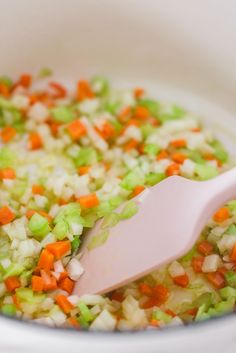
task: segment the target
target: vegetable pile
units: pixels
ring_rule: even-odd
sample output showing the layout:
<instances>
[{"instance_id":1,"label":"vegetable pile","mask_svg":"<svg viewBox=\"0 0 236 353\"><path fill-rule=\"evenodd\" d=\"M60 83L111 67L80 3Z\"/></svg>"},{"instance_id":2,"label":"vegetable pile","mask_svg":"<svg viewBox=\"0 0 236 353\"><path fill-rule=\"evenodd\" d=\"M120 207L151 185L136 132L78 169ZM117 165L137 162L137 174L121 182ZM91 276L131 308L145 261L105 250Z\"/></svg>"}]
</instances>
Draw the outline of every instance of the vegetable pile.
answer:
<instances>
[{"instance_id":1,"label":"vegetable pile","mask_svg":"<svg viewBox=\"0 0 236 353\"><path fill-rule=\"evenodd\" d=\"M236 295L236 200L231 201L217 212L209 222L191 251L182 258L125 287L103 296L90 294L79 297L73 294L74 284L84 272L79 260L79 251L85 230L94 226L97 219L104 217L104 233L94 238L89 250L107 240L106 227L114 225L117 221L114 211L119 205L171 175L178 175L197 180L208 180L229 167L228 155L219 141L207 130L203 128L198 118L178 106L165 104L148 97L143 89L114 90L103 77L96 77L90 81L80 80L72 91L50 78L50 69L44 69L36 78L24 73L16 82L5 76L0 77L0 309L3 314L53 326L70 326L80 329L100 330L157 329L166 325L182 324L205 319L234 310ZM130 218L136 211L131 200L119 216L119 220Z\"/></svg>"}]
</instances>

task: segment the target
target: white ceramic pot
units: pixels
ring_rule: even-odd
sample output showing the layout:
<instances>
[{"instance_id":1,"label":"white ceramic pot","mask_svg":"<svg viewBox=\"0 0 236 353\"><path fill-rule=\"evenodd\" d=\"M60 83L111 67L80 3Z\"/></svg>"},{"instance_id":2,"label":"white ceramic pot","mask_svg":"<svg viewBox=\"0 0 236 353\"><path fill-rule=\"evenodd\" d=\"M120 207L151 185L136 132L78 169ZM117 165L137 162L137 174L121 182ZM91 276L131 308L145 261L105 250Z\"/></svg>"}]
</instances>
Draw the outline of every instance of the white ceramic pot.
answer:
<instances>
[{"instance_id":1,"label":"white ceramic pot","mask_svg":"<svg viewBox=\"0 0 236 353\"><path fill-rule=\"evenodd\" d=\"M36 72L43 66L53 67L57 75L68 80L75 80L95 73L105 75L122 85L142 85L148 88L157 98L168 99L183 105L195 112L200 113L234 153L236 126L234 116L236 112L235 96L236 86L236 72L235 68L236 56L235 36L236 30L236 0L123 0L0 0L0 73L17 74L24 72ZM51 329L0 317L0 352L71 352L110 352L143 352L182 353L217 352L233 353L236 349L236 336L235 332L236 316L232 314L221 318L185 327L179 327L156 331L129 333L98 333L82 332L60 329Z\"/></svg>"}]
</instances>

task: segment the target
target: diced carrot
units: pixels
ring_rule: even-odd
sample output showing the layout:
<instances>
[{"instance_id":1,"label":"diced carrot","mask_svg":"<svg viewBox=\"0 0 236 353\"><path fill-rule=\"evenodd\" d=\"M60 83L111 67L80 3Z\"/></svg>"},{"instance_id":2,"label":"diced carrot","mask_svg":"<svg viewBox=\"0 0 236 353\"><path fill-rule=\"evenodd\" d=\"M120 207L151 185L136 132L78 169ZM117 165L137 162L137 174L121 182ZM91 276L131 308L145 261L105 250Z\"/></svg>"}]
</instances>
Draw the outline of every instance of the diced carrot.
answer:
<instances>
[{"instance_id":1,"label":"diced carrot","mask_svg":"<svg viewBox=\"0 0 236 353\"><path fill-rule=\"evenodd\" d=\"M20 303L18 298L16 294L13 294L12 296L13 302L17 309L20 309Z\"/></svg>"},{"instance_id":2,"label":"diced carrot","mask_svg":"<svg viewBox=\"0 0 236 353\"><path fill-rule=\"evenodd\" d=\"M137 185L134 189L133 193L132 193L131 197L134 197L140 194L145 188L143 185Z\"/></svg>"},{"instance_id":3,"label":"diced carrot","mask_svg":"<svg viewBox=\"0 0 236 353\"><path fill-rule=\"evenodd\" d=\"M140 283L138 288L139 288L140 293L147 296L152 296L152 287L146 283L142 282L144 283Z\"/></svg>"},{"instance_id":4,"label":"diced carrot","mask_svg":"<svg viewBox=\"0 0 236 353\"><path fill-rule=\"evenodd\" d=\"M79 330L80 326L79 323L76 318L77 317L72 317L68 318L68 320L69 324L75 328L78 328Z\"/></svg>"},{"instance_id":5,"label":"diced carrot","mask_svg":"<svg viewBox=\"0 0 236 353\"><path fill-rule=\"evenodd\" d=\"M131 119L126 123L125 131L127 127L132 126L140 127L141 125L141 124L140 120L134 119L135 118Z\"/></svg>"},{"instance_id":6,"label":"diced carrot","mask_svg":"<svg viewBox=\"0 0 236 353\"><path fill-rule=\"evenodd\" d=\"M61 197L58 201L58 203L61 207L62 205L66 205L70 202L69 201L62 198Z\"/></svg>"},{"instance_id":7,"label":"diced carrot","mask_svg":"<svg viewBox=\"0 0 236 353\"><path fill-rule=\"evenodd\" d=\"M8 277L4 282L8 291L10 292L14 292L15 290L16 289L20 287L21 285L21 283L18 277L16 276L10 276L12 277Z\"/></svg>"},{"instance_id":8,"label":"diced carrot","mask_svg":"<svg viewBox=\"0 0 236 353\"><path fill-rule=\"evenodd\" d=\"M16 177L16 175L14 169L10 168L4 168L6 169L1 169L0 172L0 179L15 179Z\"/></svg>"},{"instance_id":9,"label":"diced carrot","mask_svg":"<svg viewBox=\"0 0 236 353\"><path fill-rule=\"evenodd\" d=\"M108 121L106 121L102 126L101 128L98 128L98 131L101 136L106 140L114 137L115 135L115 129L112 124Z\"/></svg>"},{"instance_id":10,"label":"diced carrot","mask_svg":"<svg viewBox=\"0 0 236 353\"><path fill-rule=\"evenodd\" d=\"M55 256L55 258L59 259L62 257L71 250L71 244L69 240L64 240L66 241L59 241L52 243L47 244L46 246L46 250Z\"/></svg>"},{"instance_id":11,"label":"diced carrot","mask_svg":"<svg viewBox=\"0 0 236 353\"><path fill-rule=\"evenodd\" d=\"M214 287L218 289L223 288L226 284L226 282L224 276L218 271L210 273L209 273L206 275L208 280Z\"/></svg>"},{"instance_id":12,"label":"diced carrot","mask_svg":"<svg viewBox=\"0 0 236 353\"><path fill-rule=\"evenodd\" d=\"M74 281L73 281L67 277L67 278L64 279L60 281L59 280L58 287L61 289L65 291L69 294L72 294L74 287L74 283L75 285Z\"/></svg>"},{"instance_id":13,"label":"diced carrot","mask_svg":"<svg viewBox=\"0 0 236 353\"><path fill-rule=\"evenodd\" d=\"M5 225L11 222L15 219L15 215L11 210L9 207L5 206L4 205L1 209L0 207L0 223L1 225Z\"/></svg>"},{"instance_id":14,"label":"diced carrot","mask_svg":"<svg viewBox=\"0 0 236 353\"><path fill-rule=\"evenodd\" d=\"M77 140L81 137L85 135L87 130L86 131L86 127L81 123L80 119L78 119L71 122L71 123L67 125L67 129L72 139L76 141Z\"/></svg>"},{"instance_id":15,"label":"diced carrot","mask_svg":"<svg viewBox=\"0 0 236 353\"><path fill-rule=\"evenodd\" d=\"M179 175L180 173L180 169L179 164L173 163L174 164L170 164L167 168L166 171L166 175L168 176Z\"/></svg>"},{"instance_id":16,"label":"diced carrot","mask_svg":"<svg viewBox=\"0 0 236 353\"><path fill-rule=\"evenodd\" d=\"M32 132L31 134L30 132L29 139L29 147L31 150L35 150L39 149L43 147L43 144L41 136L36 132Z\"/></svg>"},{"instance_id":17,"label":"diced carrot","mask_svg":"<svg viewBox=\"0 0 236 353\"><path fill-rule=\"evenodd\" d=\"M50 82L49 85L55 92L53 95L54 100L55 99L58 99L66 97L67 93L67 90L60 84L56 82Z\"/></svg>"},{"instance_id":18,"label":"diced carrot","mask_svg":"<svg viewBox=\"0 0 236 353\"><path fill-rule=\"evenodd\" d=\"M49 291L54 290L58 288L57 286L57 282L55 278L56 277L50 276L52 275L48 272L44 270L42 270L40 271L43 282L43 290L45 291Z\"/></svg>"},{"instance_id":19,"label":"diced carrot","mask_svg":"<svg viewBox=\"0 0 236 353\"><path fill-rule=\"evenodd\" d=\"M81 207L86 208L90 208L95 207L99 205L99 199L98 199L96 194L94 193L92 194L86 195L79 197L78 202L80 203Z\"/></svg>"},{"instance_id":20,"label":"diced carrot","mask_svg":"<svg viewBox=\"0 0 236 353\"><path fill-rule=\"evenodd\" d=\"M204 261L204 257L202 256L195 256L197 257L193 257L191 263L193 269L195 273L201 273L202 271L202 266Z\"/></svg>"},{"instance_id":21,"label":"diced carrot","mask_svg":"<svg viewBox=\"0 0 236 353\"><path fill-rule=\"evenodd\" d=\"M174 140L170 142L171 146L178 148L181 148L186 147L186 140L184 139L176 139L178 140Z\"/></svg>"},{"instance_id":22,"label":"diced carrot","mask_svg":"<svg viewBox=\"0 0 236 353\"><path fill-rule=\"evenodd\" d=\"M15 128L11 126L7 126L3 128L1 132L1 136L2 140L4 143L8 143L10 141L15 137L16 133L17 133Z\"/></svg>"},{"instance_id":23,"label":"diced carrot","mask_svg":"<svg viewBox=\"0 0 236 353\"><path fill-rule=\"evenodd\" d=\"M126 106L128 107L123 108L121 112L119 113L118 118L120 122L124 123L128 121L131 114L132 110L130 106Z\"/></svg>"},{"instance_id":24,"label":"diced carrot","mask_svg":"<svg viewBox=\"0 0 236 353\"><path fill-rule=\"evenodd\" d=\"M201 242L197 245L197 250L202 254L206 256L207 255L211 254L213 251L213 245L207 241L205 240Z\"/></svg>"},{"instance_id":25,"label":"diced carrot","mask_svg":"<svg viewBox=\"0 0 236 353\"><path fill-rule=\"evenodd\" d=\"M159 327L159 321L155 319L151 319L150 322L150 326L157 327Z\"/></svg>"},{"instance_id":26,"label":"diced carrot","mask_svg":"<svg viewBox=\"0 0 236 353\"><path fill-rule=\"evenodd\" d=\"M51 121L49 124L49 125L51 132L52 136L56 137L58 134L58 132L60 124L56 122Z\"/></svg>"},{"instance_id":27,"label":"diced carrot","mask_svg":"<svg viewBox=\"0 0 236 353\"><path fill-rule=\"evenodd\" d=\"M43 249L40 255L38 263L38 267L46 271L50 271L53 267L54 258L54 254L53 254L47 249Z\"/></svg>"},{"instance_id":28,"label":"diced carrot","mask_svg":"<svg viewBox=\"0 0 236 353\"><path fill-rule=\"evenodd\" d=\"M29 88L32 82L32 76L29 74L22 74L19 79L17 85L23 86L25 88Z\"/></svg>"},{"instance_id":29,"label":"diced carrot","mask_svg":"<svg viewBox=\"0 0 236 353\"><path fill-rule=\"evenodd\" d=\"M31 282L32 290L36 292L41 291L44 289L44 286L42 277L34 275L33 275L31 279Z\"/></svg>"},{"instance_id":30,"label":"diced carrot","mask_svg":"<svg viewBox=\"0 0 236 353\"><path fill-rule=\"evenodd\" d=\"M184 153L176 152L172 154L171 157L174 162L181 164L183 164L187 157Z\"/></svg>"},{"instance_id":31,"label":"diced carrot","mask_svg":"<svg viewBox=\"0 0 236 353\"><path fill-rule=\"evenodd\" d=\"M162 304L166 302L169 296L169 291L167 287L161 284L159 284L152 288L153 294L152 292L153 297L157 298L159 302L159 304Z\"/></svg>"},{"instance_id":32,"label":"diced carrot","mask_svg":"<svg viewBox=\"0 0 236 353\"><path fill-rule=\"evenodd\" d=\"M163 150L159 152L156 159L158 160L167 159L169 156L168 152L165 150Z\"/></svg>"},{"instance_id":33,"label":"diced carrot","mask_svg":"<svg viewBox=\"0 0 236 353\"><path fill-rule=\"evenodd\" d=\"M230 259L232 262L236 262L236 245L233 246L235 247L233 247L230 255Z\"/></svg>"},{"instance_id":34,"label":"diced carrot","mask_svg":"<svg viewBox=\"0 0 236 353\"><path fill-rule=\"evenodd\" d=\"M214 215L213 219L218 223L219 223L223 222L229 218L230 214L229 209L227 207L223 207L219 209Z\"/></svg>"},{"instance_id":35,"label":"diced carrot","mask_svg":"<svg viewBox=\"0 0 236 353\"><path fill-rule=\"evenodd\" d=\"M222 162L215 157L214 155L210 154L205 154L204 157L205 160L212 161L216 161L219 168L220 167L222 166Z\"/></svg>"},{"instance_id":36,"label":"diced carrot","mask_svg":"<svg viewBox=\"0 0 236 353\"><path fill-rule=\"evenodd\" d=\"M61 281L68 277L68 272L66 271L64 271L60 273L59 281Z\"/></svg>"},{"instance_id":37,"label":"diced carrot","mask_svg":"<svg viewBox=\"0 0 236 353\"><path fill-rule=\"evenodd\" d=\"M91 88L89 82L85 80L80 80L77 85L77 99L80 101L86 99L91 99L95 97L94 93Z\"/></svg>"},{"instance_id":38,"label":"diced carrot","mask_svg":"<svg viewBox=\"0 0 236 353\"><path fill-rule=\"evenodd\" d=\"M137 147L138 143L138 141L134 139L132 139L124 145L124 151L128 152L129 151Z\"/></svg>"},{"instance_id":39,"label":"diced carrot","mask_svg":"<svg viewBox=\"0 0 236 353\"><path fill-rule=\"evenodd\" d=\"M185 312L186 315L194 316L195 317L197 313L198 309L199 308L194 308L190 309L186 311Z\"/></svg>"},{"instance_id":40,"label":"diced carrot","mask_svg":"<svg viewBox=\"0 0 236 353\"><path fill-rule=\"evenodd\" d=\"M134 89L134 95L136 99L138 99L142 97L144 95L145 91L143 88L138 87Z\"/></svg>"},{"instance_id":41,"label":"diced carrot","mask_svg":"<svg viewBox=\"0 0 236 353\"><path fill-rule=\"evenodd\" d=\"M0 83L0 95L5 96L3 97L8 98L10 95L10 91L8 87L8 86L1 82Z\"/></svg>"},{"instance_id":42,"label":"diced carrot","mask_svg":"<svg viewBox=\"0 0 236 353\"><path fill-rule=\"evenodd\" d=\"M137 106L134 112L134 116L139 119L143 120L147 119L150 115L149 111L146 107L142 106Z\"/></svg>"},{"instance_id":43,"label":"diced carrot","mask_svg":"<svg viewBox=\"0 0 236 353\"><path fill-rule=\"evenodd\" d=\"M89 166L82 166L78 168L78 172L80 176L87 174L88 174L89 170L90 172L91 167Z\"/></svg>"},{"instance_id":44,"label":"diced carrot","mask_svg":"<svg viewBox=\"0 0 236 353\"><path fill-rule=\"evenodd\" d=\"M194 128L191 129L192 132L196 132L196 133L201 131L202 130L198 127Z\"/></svg>"},{"instance_id":45,"label":"diced carrot","mask_svg":"<svg viewBox=\"0 0 236 353\"><path fill-rule=\"evenodd\" d=\"M124 299L123 293L116 291L115 291L111 293L110 298L112 300L119 301L117 302L122 302Z\"/></svg>"},{"instance_id":46,"label":"diced carrot","mask_svg":"<svg viewBox=\"0 0 236 353\"><path fill-rule=\"evenodd\" d=\"M32 184L32 193L34 194L43 195L45 190L44 191L44 187L41 185L34 184L33 186Z\"/></svg>"},{"instance_id":47,"label":"diced carrot","mask_svg":"<svg viewBox=\"0 0 236 353\"><path fill-rule=\"evenodd\" d=\"M184 288L188 286L189 282L189 279L187 274L183 274L185 275L177 276L172 278L175 284Z\"/></svg>"},{"instance_id":48,"label":"diced carrot","mask_svg":"<svg viewBox=\"0 0 236 353\"><path fill-rule=\"evenodd\" d=\"M138 149L139 153L141 154L145 154L145 145L146 144L143 143L139 144Z\"/></svg>"},{"instance_id":49,"label":"diced carrot","mask_svg":"<svg viewBox=\"0 0 236 353\"><path fill-rule=\"evenodd\" d=\"M143 309L149 309L155 306L159 306L160 304L159 305L159 301L158 299L154 297L150 297L142 306Z\"/></svg>"},{"instance_id":50,"label":"diced carrot","mask_svg":"<svg viewBox=\"0 0 236 353\"><path fill-rule=\"evenodd\" d=\"M217 271L223 275L224 277L227 271L228 273L228 269L226 267L222 266L220 268L219 267Z\"/></svg>"},{"instance_id":51,"label":"diced carrot","mask_svg":"<svg viewBox=\"0 0 236 353\"><path fill-rule=\"evenodd\" d=\"M57 295L55 299L56 299L56 302L64 312L65 314L69 314L70 312L74 307L69 301L66 296L62 295Z\"/></svg>"},{"instance_id":52,"label":"diced carrot","mask_svg":"<svg viewBox=\"0 0 236 353\"><path fill-rule=\"evenodd\" d=\"M166 309L165 312L167 314L171 316L171 317L175 317L176 315L172 310L168 309Z\"/></svg>"}]
</instances>

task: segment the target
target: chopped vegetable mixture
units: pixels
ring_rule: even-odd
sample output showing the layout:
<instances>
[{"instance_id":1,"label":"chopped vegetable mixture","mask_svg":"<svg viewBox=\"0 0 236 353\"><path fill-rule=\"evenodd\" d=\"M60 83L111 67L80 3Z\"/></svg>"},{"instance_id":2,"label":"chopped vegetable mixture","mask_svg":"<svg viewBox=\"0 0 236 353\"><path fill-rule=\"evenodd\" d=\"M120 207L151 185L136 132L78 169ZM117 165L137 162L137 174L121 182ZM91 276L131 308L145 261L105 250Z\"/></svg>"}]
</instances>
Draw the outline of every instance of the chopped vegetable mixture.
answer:
<instances>
[{"instance_id":1,"label":"chopped vegetable mixture","mask_svg":"<svg viewBox=\"0 0 236 353\"><path fill-rule=\"evenodd\" d=\"M137 211L131 201L118 217L114 211L119 205L173 174L197 180L206 180L229 168L228 154L212 133L204 128L197 117L177 106L162 103L149 97L143 88L115 91L103 77L96 77L90 81L80 80L72 91L53 80L50 69L44 68L36 78L24 73L15 81L6 76L0 77L0 310L4 315L13 316L52 326L70 326L80 329L103 330L156 329L168 325L183 324L223 314L234 310L236 297L236 200L232 201L217 211L200 236L195 246L182 258L125 287L103 296L90 294L79 297L73 294L74 284L84 272L79 260L79 252L85 230L94 226L97 219L104 217L103 226L104 232L93 239L90 250L106 241L108 227L130 217Z\"/></svg>"}]
</instances>

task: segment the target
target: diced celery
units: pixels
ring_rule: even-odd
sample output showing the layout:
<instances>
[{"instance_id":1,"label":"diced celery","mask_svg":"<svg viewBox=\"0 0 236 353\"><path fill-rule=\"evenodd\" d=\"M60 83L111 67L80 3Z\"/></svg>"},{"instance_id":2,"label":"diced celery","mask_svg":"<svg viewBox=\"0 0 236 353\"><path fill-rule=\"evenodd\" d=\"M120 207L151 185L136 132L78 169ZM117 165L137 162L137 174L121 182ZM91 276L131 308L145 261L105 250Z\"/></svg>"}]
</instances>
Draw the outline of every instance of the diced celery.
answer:
<instances>
[{"instance_id":1,"label":"diced celery","mask_svg":"<svg viewBox=\"0 0 236 353\"><path fill-rule=\"evenodd\" d=\"M50 232L51 228L50 228L48 220L44 217L40 215L37 213L35 213L31 218L28 224L28 226L33 235L34 236L40 238L40 239L47 235Z\"/></svg>"},{"instance_id":2,"label":"diced celery","mask_svg":"<svg viewBox=\"0 0 236 353\"><path fill-rule=\"evenodd\" d=\"M163 173L154 173L152 172L148 174L145 177L145 183L150 186L152 186L156 184L164 179L165 179L165 174Z\"/></svg>"},{"instance_id":3,"label":"diced celery","mask_svg":"<svg viewBox=\"0 0 236 353\"><path fill-rule=\"evenodd\" d=\"M199 152L195 150L185 150L184 153L186 153L189 159L190 159L199 164L204 164L205 166L206 162L203 158L200 152Z\"/></svg>"},{"instance_id":4,"label":"diced celery","mask_svg":"<svg viewBox=\"0 0 236 353\"><path fill-rule=\"evenodd\" d=\"M18 199L23 196L24 193L27 187L27 183L25 181L17 180L16 182L15 180L14 187L9 191L11 192L11 196L14 198Z\"/></svg>"},{"instance_id":5,"label":"diced celery","mask_svg":"<svg viewBox=\"0 0 236 353\"><path fill-rule=\"evenodd\" d=\"M78 305L78 309L79 307L82 316L86 321L87 322L91 322L94 318L86 304L82 302L79 302Z\"/></svg>"},{"instance_id":6,"label":"diced celery","mask_svg":"<svg viewBox=\"0 0 236 353\"><path fill-rule=\"evenodd\" d=\"M57 239L59 240L63 240L67 235L69 231L69 226L66 220L59 220L56 224L52 232L55 234Z\"/></svg>"},{"instance_id":7,"label":"diced celery","mask_svg":"<svg viewBox=\"0 0 236 353\"><path fill-rule=\"evenodd\" d=\"M132 217L138 212L138 208L137 204L133 201L128 201L119 215L119 219L122 220L128 219Z\"/></svg>"},{"instance_id":8,"label":"diced celery","mask_svg":"<svg viewBox=\"0 0 236 353\"><path fill-rule=\"evenodd\" d=\"M231 298L229 298L225 301L220 302L215 305L215 309L219 314L223 314L227 312L233 311L235 303L235 297Z\"/></svg>"},{"instance_id":9,"label":"diced celery","mask_svg":"<svg viewBox=\"0 0 236 353\"><path fill-rule=\"evenodd\" d=\"M159 103L157 101L149 99L142 99L139 101L139 105L142 106L146 107L149 111L152 116L152 117L157 118L159 114Z\"/></svg>"},{"instance_id":10,"label":"diced celery","mask_svg":"<svg viewBox=\"0 0 236 353\"><path fill-rule=\"evenodd\" d=\"M76 166L79 167L85 165L92 165L98 162L98 157L97 153L95 149L91 147L84 147L80 149L77 156L74 160Z\"/></svg>"},{"instance_id":11,"label":"diced celery","mask_svg":"<svg viewBox=\"0 0 236 353\"><path fill-rule=\"evenodd\" d=\"M0 76L0 83L2 83L9 88L11 88L13 84L13 82L11 78L7 76L3 75L4 76Z\"/></svg>"},{"instance_id":12,"label":"diced celery","mask_svg":"<svg viewBox=\"0 0 236 353\"><path fill-rule=\"evenodd\" d=\"M102 217L110 214L114 208L111 205L109 201L105 201L101 202L97 208L97 213L98 217Z\"/></svg>"},{"instance_id":13,"label":"diced celery","mask_svg":"<svg viewBox=\"0 0 236 353\"><path fill-rule=\"evenodd\" d=\"M117 195L117 196L112 197L109 201L110 206L111 204L112 209L115 209L122 204L123 201L124 203L124 199L120 196Z\"/></svg>"},{"instance_id":14,"label":"diced celery","mask_svg":"<svg viewBox=\"0 0 236 353\"><path fill-rule=\"evenodd\" d=\"M109 236L109 231L107 230L105 230L103 231L96 236L93 237L88 245L88 249L91 250L95 248L100 246L106 242Z\"/></svg>"},{"instance_id":15,"label":"diced celery","mask_svg":"<svg viewBox=\"0 0 236 353\"><path fill-rule=\"evenodd\" d=\"M97 95L102 96L106 95L109 91L109 85L108 80L103 77L99 76L94 76L96 77L92 78L91 82L93 90Z\"/></svg>"},{"instance_id":16,"label":"diced celery","mask_svg":"<svg viewBox=\"0 0 236 353\"><path fill-rule=\"evenodd\" d=\"M194 245L190 251L189 251L181 258L181 262L187 262L191 261L194 256L196 255L197 251L195 246Z\"/></svg>"},{"instance_id":17,"label":"diced celery","mask_svg":"<svg viewBox=\"0 0 236 353\"><path fill-rule=\"evenodd\" d=\"M211 145L214 149L214 156L219 160L224 163L227 162L228 158L228 154L225 150L220 141L216 140L214 140L211 144Z\"/></svg>"},{"instance_id":18,"label":"diced celery","mask_svg":"<svg viewBox=\"0 0 236 353\"><path fill-rule=\"evenodd\" d=\"M232 212L236 211L236 200L232 200L227 203L227 204L230 209L231 213Z\"/></svg>"},{"instance_id":19,"label":"diced celery","mask_svg":"<svg viewBox=\"0 0 236 353\"><path fill-rule=\"evenodd\" d=\"M52 109L51 110L51 114L54 120L58 122L65 123L66 123L70 122L74 120L74 115L70 108L65 106L59 106Z\"/></svg>"},{"instance_id":20,"label":"diced celery","mask_svg":"<svg viewBox=\"0 0 236 353\"><path fill-rule=\"evenodd\" d=\"M172 320L172 317L168 314L159 309L155 310L154 309L153 315L153 319L160 321L162 321L167 324L168 323Z\"/></svg>"},{"instance_id":21,"label":"diced celery","mask_svg":"<svg viewBox=\"0 0 236 353\"><path fill-rule=\"evenodd\" d=\"M217 171L216 167L209 165L196 164L195 167L195 172L201 180L207 180L217 176L218 175L218 171Z\"/></svg>"},{"instance_id":22,"label":"diced celery","mask_svg":"<svg viewBox=\"0 0 236 353\"><path fill-rule=\"evenodd\" d=\"M92 228L94 226L95 222L97 219L97 215L92 212L87 214L82 217L81 218L81 225L83 225L83 227L88 228Z\"/></svg>"},{"instance_id":23,"label":"diced celery","mask_svg":"<svg viewBox=\"0 0 236 353\"><path fill-rule=\"evenodd\" d=\"M42 78L48 77L53 75L53 73L52 69L47 67L43 67L40 71L38 75L41 79Z\"/></svg>"},{"instance_id":24,"label":"diced celery","mask_svg":"<svg viewBox=\"0 0 236 353\"><path fill-rule=\"evenodd\" d=\"M25 301L29 302L27 301L32 301L34 296L33 290L29 288L20 288L16 289L16 294L18 299L21 300Z\"/></svg>"},{"instance_id":25,"label":"diced celery","mask_svg":"<svg viewBox=\"0 0 236 353\"><path fill-rule=\"evenodd\" d=\"M5 315L9 316L13 316L16 315L16 308L14 304L4 304L1 308L1 312Z\"/></svg>"},{"instance_id":26,"label":"diced celery","mask_svg":"<svg viewBox=\"0 0 236 353\"><path fill-rule=\"evenodd\" d=\"M78 319L78 321L80 325L83 329L87 329L89 326L89 324L81 314Z\"/></svg>"},{"instance_id":27,"label":"diced celery","mask_svg":"<svg viewBox=\"0 0 236 353\"><path fill-rule=\"evenodd\" d=\"M204 305L206 311L214 304L213 301L213 294L209 292L207 292L202 294L196 299L195 299L193 303L193 307L202 307L200 306Z\"/></svg>"},{"instance_id":28,"label":"diced celery","mask_svg":"<svg viewBox=\"0 0 236 353\"><path fill-rule=\"evenodd\" d=\"M14 107L10 100L8 100L2 97L0 97L0 108L8 110L14 109Z\"/></svg>"},{"instance_id":29,"label":"diced celery","mask_svg":"<svg viewBox=\"0 0 236 353\"><path fill-rule=\"evenodd\" d=\"M236 235L236 228L235 224L231 224L226 231L226 233L232 235Z\"/></svg>"},{"instance_id":30,"label":"diced celery","mask_svg":"<svg viewBox=\"0 0 236 353\"><path fill-rule=\"evenodd\" d=\"M106 215L103 220L101 227L103 229L111 227L113 227L118 223L120 219L118 214L114 213L112 213L107 215Z\"/></svg>"},{"instance_id":31,"label":"diced celery","mask_svg":"<svg viewBox=\"0 0 236 353\"><path fill-rule=\"evenodd\" d=\"M11 263L9 267L7 267L7 268L4 275L4 280L9 277L13 276L17 276L21 274L24 270L24 268L21 264L15 263Z\"/></svg>"},{"instance_id":32,"label":"diced celery","mask_svg":"<svg viewBox=\"0 0 236 353\"><path fill-rule=\"evenodd\" d=\"M123 188L127 190L132 190L138 185L143 185L145 181L145 179L142 172L137 168L132 171L131 171L127 174L125 176L119 185Z\"/></svg>"},{"instance_id":33,"label":"diced celery","mask_svg":"<svg viewBox=\"0 0 236 353\"><path fill-rule=\"evenodd\" d=\"M151 134L155 131L155 128L150 124L145 124L141 126L140 129L144 140Z\"/></svg>"},{"instance_id":34,"label":"diced celery","mask_svg":"<svg viewBox=\"0 0 236 353\"><path fill-rule=\"evenodd\" d=\"M146 144L144 147L144 152L148 154L148 155L155 156L156 156L159 151L160 151L160 147L156 146L158 145L152 144Z\"/></svg>"},{"instance_id":35,"label":"diced celery","mask_svg":"<svg viewBox=\"0 0 236 353\"><path fill-rule=\"evenodd\" d=\"M227 282L228 285L232 287L235 287L236 289L236 273L233 271L229 271L225 273L225 278Z\"/></svg>"},{"instance_id":36,"label":"diced celery","mask_svg":"<svg viewBox=\"0 0 236 353\"><path fill-rule=\"evenodd\" d=\"M160 114L159 119L163 122L170 120L174 120L183 118L185 114L185 112L181 107L174 105L173 104L170 111L163 114Z\"/></svg>"},{"instance_id":37,"label":"diced celery","mask_svg":"<svg viewBox=\"0 0 236 353\"><path fill-rule=\"evenodd\" d=\"M228 286L229 287L225 287L221 289L220 290L220 294L223 300L224 299L226 300L232 298L236 299L236 289Z\"/></svg>"},{"instance_id":38,"label":"diced celery","mask_svg":"<svg viewBox=\"0 0 236 353\"><path fill-rule=\"evenodd\" d=\"M195 317L195 320L198 321L204 320L209 318L211 316L205 311L207 310L207 306L206 304L202 304L198 309L197 313Z\"/></svg>"},{"instance_id":39,"label":"diced celery","mask_svg":"<svg viewBox=\"0 0 236 353\"><path fill-rule=\"evenodd\" d=\"M79 204L80 203L69 203L61 208L58 213L54 220L54 224L56 224L61 221L67 220L68 217L72 217L74 216L79 218L81 212L81 208Z\"/></svg>"},{"instance_id":40,"label":"diced celery","mask_svg":"<svg viewBox=\"0 0 236 353\"><path fill-rule=\"evenodd\" d=\"M114 128L117 133L119 133L122 129L123 128L121 123L117 120L113 120L111 121L110 121Z\"/></svg>"},{"instance_id":41,"label":"diced celery","mask_svg":"<svg viewBox=\"0 0 236 353\"><path fill-rule=\"evenodd\" d=\"M72 252L73 252L77 251L81 243L80 237L78 236L74 236L74 238L71 243Z\"/></svg>"},{"instance_id":42,"label":"diced celery","mask_svg":"<svg viewBox=\"0 0 236 353\"><path fill-rule=\"evenodd\" d=\"M105 111L107 111L113 115L116 115L119 109L120 105L120 104L121 103L117 102L108 101L104 103L104 107L103 107Z\"/></svg>"},{"instance_id":43,"label":"diced celery","mask_svg":"<svg viewBox=\"0 0 236 353\"><path fill-rule=\"evenodd\" d=\"M16 160L16 156L15 153L8 148L7 147L4 147L0 148L0 169L7 168L7 167L11 167L15 164Z\"/></svg>"}]
</instances>

